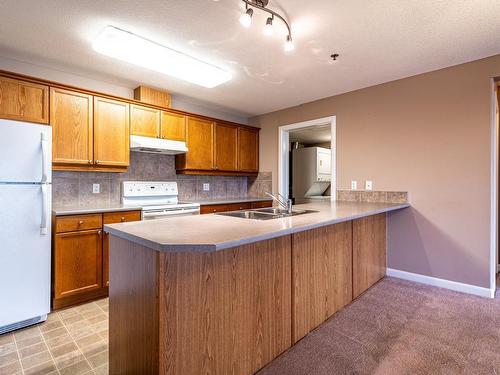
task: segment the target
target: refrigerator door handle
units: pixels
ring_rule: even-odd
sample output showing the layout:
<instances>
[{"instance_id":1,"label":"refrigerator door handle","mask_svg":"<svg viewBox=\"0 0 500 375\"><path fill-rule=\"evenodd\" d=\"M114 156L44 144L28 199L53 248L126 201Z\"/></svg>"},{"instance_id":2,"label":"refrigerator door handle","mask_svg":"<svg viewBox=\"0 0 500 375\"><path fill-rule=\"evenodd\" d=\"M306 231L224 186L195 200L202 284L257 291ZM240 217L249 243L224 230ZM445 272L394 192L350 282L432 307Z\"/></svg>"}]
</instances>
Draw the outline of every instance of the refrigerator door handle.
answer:
<instances>
[{"instance_id":1,"label":"refrigerator door handle","mask_svg":"<svg viewBox=\"0 0 500 375\"><path fill-rule=\"evenodd\" d=\"M40 230L40 234L43 235L47 235L48 233L48 198L47 193L48 195L48 190L47 185L41 185L42 197L42 212Z\"/></svg>"},{"instance_id":2,"label":"refrigerator door handle","mask_svg":"<svg viewBox=\"0 0 500 375\"><path fill-rule=\"evenodd\" d=\"M49 158L47 154L48 152L48 145L49 139L48 141L46 133L42 132L41 135L42 158L42 174L41 183L46 183L48 178L48 171L50 167L47 164L49 160Z\"/></svg>"}]
</instances>

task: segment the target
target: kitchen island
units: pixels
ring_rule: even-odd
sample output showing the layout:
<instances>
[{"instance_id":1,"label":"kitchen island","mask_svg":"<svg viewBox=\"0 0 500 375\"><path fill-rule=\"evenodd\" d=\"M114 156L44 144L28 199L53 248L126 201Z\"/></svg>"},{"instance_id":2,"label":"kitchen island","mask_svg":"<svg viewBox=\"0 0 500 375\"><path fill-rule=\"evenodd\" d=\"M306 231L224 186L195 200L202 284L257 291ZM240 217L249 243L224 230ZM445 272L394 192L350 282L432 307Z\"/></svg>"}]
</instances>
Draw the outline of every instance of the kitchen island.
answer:
<instances>
[{"instance_id":1,"label":"kitchen island","mask_svg":"<svg viewBox=\"0 0 500 375\"><path fill-rule=\"evenodd\" d=\"M386 265L386 212L407 208L408 204L329 202L300 205L295 207L317 211L308 214L263 221L250 220L219 215L205 215L141 222L106 225L104 229L110 233L110 373L173 374L251 374L267 364L383 277Z\"/></svg>"}]
</instances>

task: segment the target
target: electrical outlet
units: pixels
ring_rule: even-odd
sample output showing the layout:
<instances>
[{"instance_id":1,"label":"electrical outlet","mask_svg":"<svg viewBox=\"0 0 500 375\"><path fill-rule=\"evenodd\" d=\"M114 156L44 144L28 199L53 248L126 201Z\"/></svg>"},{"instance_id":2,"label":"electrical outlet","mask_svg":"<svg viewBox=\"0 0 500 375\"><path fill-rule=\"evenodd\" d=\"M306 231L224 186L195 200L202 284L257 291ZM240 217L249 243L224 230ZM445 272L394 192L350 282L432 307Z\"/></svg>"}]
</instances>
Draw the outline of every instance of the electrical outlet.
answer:
<instances>
[{"instance_id":1,"label":"electrical outlet","mask_svg":"<svg viewBox=\"0 0 500 375\"><path fill-rule=\"evenodd\" d=\"M97 194L100 193L100 184L93 184L92 187L92 192L93 194Z\"/></svg>"},{"instance_id":2,"label":"electrical outlet","mask_svg":"<svg viewBox=\"0 0 500 375\"><path fill-rule=\"evenodd\" d=\"M373 190L373 181L369 180L365 181L365 190L371 190L369 191Z\"/></svg>"},{"instance_id":3,"label":"electrical outlet","mask_svg":"<svg viewBox=\"0 0 500 375\"><path fill-rule=\"evenodd\" d=\"M351 181L351 190L357 190L357 181Z\"/></svg>"},{"instance_id":4,"label":"electrical outlet","mask_svg":"<svg viewBox=\"0 0 500 375\"><path fill-rule=\"evenodd\" d=\"M208 183L203 183L203 191L210 191L210 184Z\"/></svg>"}]
</instances>

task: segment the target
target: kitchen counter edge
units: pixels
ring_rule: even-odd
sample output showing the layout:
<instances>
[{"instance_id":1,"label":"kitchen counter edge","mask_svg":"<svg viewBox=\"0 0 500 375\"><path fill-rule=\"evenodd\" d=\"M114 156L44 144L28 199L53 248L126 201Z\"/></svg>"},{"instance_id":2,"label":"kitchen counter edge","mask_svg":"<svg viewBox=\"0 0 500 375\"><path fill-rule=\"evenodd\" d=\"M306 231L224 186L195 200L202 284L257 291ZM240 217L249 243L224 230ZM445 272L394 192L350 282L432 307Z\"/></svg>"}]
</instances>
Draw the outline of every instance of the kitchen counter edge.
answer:
<instances>
[{"instance_id":1,"label":"kitchen counter edge","mask_svg":"<svg viewBox=\"0 0 500 375\"><path fill-rule=\"evenodd\" d=\"M105 231L115 236L161 252L213 252L228 249L239 246L279 237L339 223L359 219L365 217L399 210L411 207L407 202L400 204L391 204L385 207L369 210L346 216L342 216L307 224L280 230L271 231L267 233L256 235L249 235L248 237L216 243L206 243L164 244L146 238L129 233L127 231L114 228L113 224L104 226ZM207 217L213 215L203 215ZM282 219L273 219L276 220L284 220Z\"/></svg>"}]
</instances>

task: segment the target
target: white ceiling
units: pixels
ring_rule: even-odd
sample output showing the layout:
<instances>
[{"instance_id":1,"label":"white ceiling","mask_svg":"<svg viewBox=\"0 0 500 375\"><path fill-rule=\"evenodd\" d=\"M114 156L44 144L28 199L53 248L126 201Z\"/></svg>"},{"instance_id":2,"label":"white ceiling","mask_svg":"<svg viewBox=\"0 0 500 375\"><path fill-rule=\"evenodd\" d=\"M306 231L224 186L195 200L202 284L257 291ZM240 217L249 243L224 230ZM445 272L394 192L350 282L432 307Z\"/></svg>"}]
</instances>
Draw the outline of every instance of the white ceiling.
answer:
<instances>
[{"instance_id":1,"label":"white ceiling","mask_svg":"<svg viewBox=\"0 0 500 375\"><path fill-rule=\"evenodd\" d=\"M331 128L329 125L322 127L313 127L301 129L300 130L290 131L289 136L289 142L299 142L305 144L313 144L329 142L331 141Z\"/></svg>"},{"instance_id":2,"label":"white ceiling","mask_svg":"<svg viewBox=\"0 0 500 375\"><path fill-rule=\"evenodd\" d=\"M269 6L282 12L291 20L296 50L288 55L283 52L284 27L272 37L266 37L260 32L266 17L257 10L251 29L243 29L238 22L242 7L241 0L146 0L142 1L108 0L1 0L0 5L0 55L27 61L37 61L59 69L132 87L144 83L226 107L239 114L249 116L268 112L325 97L489 56L500 53L500 1L495 0L270 0ZM109 24L122 28L232 71L233 80L215 89L206 89L167 77L100 55L92 50L91 43L100 31ZM340 53L340 60L333 64L328 57L333 52Z\"/></svg>"}]
</instances>

